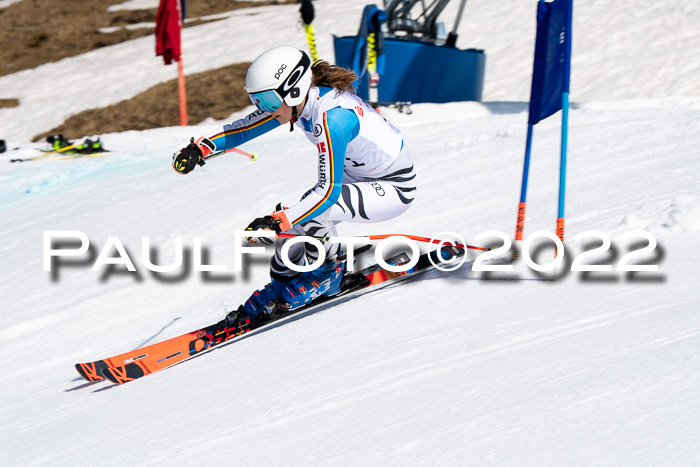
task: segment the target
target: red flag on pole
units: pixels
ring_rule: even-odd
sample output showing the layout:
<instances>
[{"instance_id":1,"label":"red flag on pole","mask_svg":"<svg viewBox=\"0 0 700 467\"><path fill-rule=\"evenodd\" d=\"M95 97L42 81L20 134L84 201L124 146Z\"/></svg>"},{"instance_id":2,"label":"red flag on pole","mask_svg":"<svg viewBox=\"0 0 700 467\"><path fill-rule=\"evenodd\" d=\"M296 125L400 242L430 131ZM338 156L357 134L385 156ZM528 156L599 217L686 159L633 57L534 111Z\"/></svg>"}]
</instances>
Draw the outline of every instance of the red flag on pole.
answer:
<instances>
[{"instance_id":1,"label":"red flag on pole","mask_svg":"<svg viewBox=\"0 0 700 467\"><path fill-rule=\"evenodd\" d=\"M185 1L175 0L160 0L159 8L157 16L155 33L156 37L156 56L162 56L166 65L171 64L173 60L178 62L178 88L180 112L180 124L183 126L187 125L187 115L185 81L182 58L181 45L181 27L184 16Z\"/></svg>"},{"instance_id":2,"label":"red flag on pole","mask_svg":"<svg viewBox=\"0 0 700 467\"><path fill-rule=\"evenodd\" d=\"M155 34L156 36L156 56L162 56L166 65L170 64L174 61L179 61L181 57L181 45L180 41L181 21L178 0L160 0L159 10L157 14Z\"/></svg>"}]
</instances>

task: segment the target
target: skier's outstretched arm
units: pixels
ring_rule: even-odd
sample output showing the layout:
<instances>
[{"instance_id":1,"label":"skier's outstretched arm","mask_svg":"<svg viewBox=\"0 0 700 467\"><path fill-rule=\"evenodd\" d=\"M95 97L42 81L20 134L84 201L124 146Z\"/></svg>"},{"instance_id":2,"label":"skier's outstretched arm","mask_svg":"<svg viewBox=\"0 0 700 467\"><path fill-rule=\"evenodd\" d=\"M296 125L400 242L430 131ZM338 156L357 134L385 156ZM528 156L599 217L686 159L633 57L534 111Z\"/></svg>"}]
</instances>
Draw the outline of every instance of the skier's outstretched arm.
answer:
<instances>
[{"instance_id":1,"label":"skier's outstretched arm","mask_svg":"<svg viewBox=\"0 0 700 467\"><path fill-rule=\"evenodd\" d=\"M257 110L247 116L224 126L224 128L208 138L214 143L216 150L226 150L237 147L244 143L253 139L281 125L270 113L261 110Z\"/></svg>"},{"instance_id":2,"label":"skier's outstretched arm","mask_svg":"<svg viewBox=\"0 0 700 467\"><path fill-rule=\"evenodd\" d=\"M226 125L218 130L211 137L201 137L192 142L173 157L173 169L180 174L186 174L190 172L198 165L204 165L204 159L214 151L234 148L267 132L279 126L279 122L270 113L257 110L243 118Z\"/></svg>"}]
</instances>

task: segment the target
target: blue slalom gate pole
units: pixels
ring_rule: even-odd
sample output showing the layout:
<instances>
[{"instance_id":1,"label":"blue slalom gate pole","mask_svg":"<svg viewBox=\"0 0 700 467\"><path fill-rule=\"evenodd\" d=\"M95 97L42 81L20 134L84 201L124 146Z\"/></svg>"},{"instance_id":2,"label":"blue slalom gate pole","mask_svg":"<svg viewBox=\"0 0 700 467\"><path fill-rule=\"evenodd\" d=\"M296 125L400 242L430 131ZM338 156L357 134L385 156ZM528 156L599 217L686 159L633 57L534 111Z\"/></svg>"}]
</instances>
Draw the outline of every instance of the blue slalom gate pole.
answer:
<instances>
[{"instance_id":1,"label":"blue slalom gate pole","mask_svg":"<svg viewBox=\"0 0 700 467\"><path fill-rule=\"evenodd\" d=\"M525 154L521 184L521 190L516 223L515 242L515 249L514 260L518 259L520 255L520 245L522 242L524 227L524 223L526 212L527 190L528 186L529 172L532 144L534 126L540 119L535 116L538 111L534 111L531 104L529 113ZM533 71L533 89L537 81L534 70ZM533 90L531 90L531 102L532 100ZM544 3L545 0L539 0L540 3Z\"/></svg>"},{"instance_id":2,"label":"blue slalom gate pole","mask_svg":"<svg viewBox=\"0 0 700 467\"><path fill-rule=\"evenodd\" d=\"M557 224L557 234L561 241L564 242L565 204L565 191L566 181L567 159L568 123L569 103L570 65L570 61L572 45L572 28L573 6L573 0L568 0L568 13L565 19L565 27L566 33L564 39L565 56L562 101L562 121L561 144L560 171L559 196L559 200Z\"/></svg>"},{"instance_id":3,"label":"blue slalom gate pole","mask_svg":"<svg viewBox=\"0 0 700 467\"><path fill-rule=\"evenodd\" d=\"M566 181L567 159L568 122L569 96L568 92L562 94L562 119L561 138L560 161L559 191L558 204L557 231L557 235L563 243L564 237L565 211L565 193Z\"/></svg>"},{"instance_id":4,"label":"blue slalom gate pole","mask_svg":"<svg viewBox=\"0 0 700 467\"><path fill-rule=\"evenodd\" d=\"M534 124L528 124L526 146L521 188L520 201L519 203L516 227L515 241L518 242L522 241L524 225L526 206L527 188L528 186L529 170Z\"/></svg>"}]
</instances>

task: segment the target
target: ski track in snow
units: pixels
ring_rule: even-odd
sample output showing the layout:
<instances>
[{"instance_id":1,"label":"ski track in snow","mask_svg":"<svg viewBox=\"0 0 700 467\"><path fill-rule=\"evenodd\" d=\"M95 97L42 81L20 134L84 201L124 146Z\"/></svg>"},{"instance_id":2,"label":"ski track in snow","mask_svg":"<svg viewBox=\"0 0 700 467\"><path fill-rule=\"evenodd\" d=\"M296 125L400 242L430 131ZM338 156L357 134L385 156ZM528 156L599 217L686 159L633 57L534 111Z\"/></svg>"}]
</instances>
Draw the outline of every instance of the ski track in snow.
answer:
<instances>
[{"instance_id":1,"label":"ski track in snow","mask_svg":"<svg viewBox=\"0 0 700 467\"><path fill-rule=\"evenodd\" d=\"M235 155L219 158L181 178L170 169L171 154L191 136L208 133L223 122L209 121L196 126L100 135L113 154L106 158L0 164L0 294L4 304L0 319L0 455L3 465L182 465L206 462L240 465L611 465L699 465L700 345L698 232L700 228L700 92L696 54L698 7L690 0L666 5L627 1L576 3L566 214L566 245L572 254L598 246L592 239L573 241L577 233L596 229L612 237L615 250L595 258L614 266L636 241L621 242L621 234L641 228L655 235L659 247L643 261L660 264L658 273L569 273L556 283L518 264L513 274L474 272L468 264L453 273L429 273L398 286L360 296L219 347L196 358L128 385L86 384L72 368L74 363L102 358L185 333L218 320L267 280L266 259L255 260L247 275L231 272L206 275L186 269L167 276L150 273L143 265L142 237L150 237L160 265L175 260L175 237L182 237L190 263L194 237L201 237L211 264L233 265L234 233L278 202L293 203L316 179L313 150L301 133L277 130L242 147L260 154L256 163ZM460 29L459 47L483 47L489 55L484 103L414 104L412 116L385 109L384 115L403 131L419 174L419 194L407 215L376 225L340 224L342 235L401 233L429 236L445 230L461 234L469 244L481 231L500 230L511 236L514 230L525 140L536 2L469 2ZM0 135L11 150L1 158L30 157L44 144L28 142L32 135L53 127L75 112L116 102L174 76L175 70L152 56L152 38L144 38L0 78L0 97L20 97L20 107L0 110ZM264 49L282 42L305 47L294 4L243 10L222 21L185 29L186 67L190 73L251 59ZM560 122L557 114L535 127L525 235L555 228ZM51 273L43 271L43 235L46 230L80 230L90 238L90 255ZM320 54L331 54L330 34L354 34L363 5L332 0L315 3ZM118 236L138 271L89 270L110 236ZM274 20L278 28L263 36L257 33ZM452 19L458 2L451 2L443 16ZM549 262L547 249L538 258Z\"/></svg>"}]
</instances>

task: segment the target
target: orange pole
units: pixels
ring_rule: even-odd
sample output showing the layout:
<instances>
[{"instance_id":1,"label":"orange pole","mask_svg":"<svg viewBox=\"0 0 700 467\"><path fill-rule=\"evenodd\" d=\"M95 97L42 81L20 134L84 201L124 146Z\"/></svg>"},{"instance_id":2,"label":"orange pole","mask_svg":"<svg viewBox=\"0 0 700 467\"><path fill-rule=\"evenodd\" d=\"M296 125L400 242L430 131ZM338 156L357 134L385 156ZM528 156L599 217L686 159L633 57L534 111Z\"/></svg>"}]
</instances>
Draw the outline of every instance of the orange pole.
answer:
<instances>
[{"instance_id":1,"label":"orange pole","mask_svg":"<svg viewBox=\"0 0 700 467\"><path fill-rule=\"evenodd\" d=\"M178 88L179 102L180 124L182 126L188 126L186 91L184 70L182 46L181 33L182 26L184 22L183 19L183 13L181 10L181 5L179 0L175 2L179 18L180 28L179 34L180 48L180 56L178 62Z\"/></svg>"},{"instance_id":2,"label":"orange pole","mask_svg":"<svg viewBox=\"0 0 700 467\"><path fill-rule=\"evenodd\" d=\"M180 126L186 126L188 123L187 113L186 92L185 79L183 67L183 62L182 56L178 62L178 85L179 99L180 121Z\"/></svg>"},{"instance_id":3,"label":"orange pole","mask_svg":"<svg viewBox=\"0 0 700 467\"><path fill-rule=\"evenodd\" d=\"M522 241L524 225L526 206L526 202L520 202L519 204L518 211L516 229L515 241Z\"/></svg>"},{"instance_id":4,"label":"orange pole","mask_svg":"<svg viewBox=\"0 0 700 467\"><path fill-rule=\"evenodd\" d=\"M564 239L564 229L565 219L563 218L557 218L557 226L556 231L557 229L557 235L563 243Z\"/></svg>"}]
</instances>

